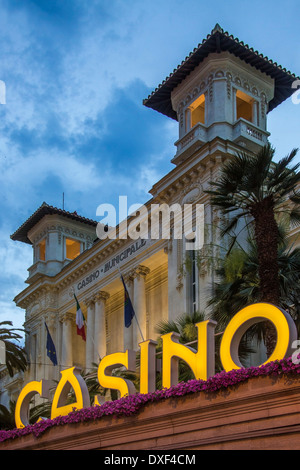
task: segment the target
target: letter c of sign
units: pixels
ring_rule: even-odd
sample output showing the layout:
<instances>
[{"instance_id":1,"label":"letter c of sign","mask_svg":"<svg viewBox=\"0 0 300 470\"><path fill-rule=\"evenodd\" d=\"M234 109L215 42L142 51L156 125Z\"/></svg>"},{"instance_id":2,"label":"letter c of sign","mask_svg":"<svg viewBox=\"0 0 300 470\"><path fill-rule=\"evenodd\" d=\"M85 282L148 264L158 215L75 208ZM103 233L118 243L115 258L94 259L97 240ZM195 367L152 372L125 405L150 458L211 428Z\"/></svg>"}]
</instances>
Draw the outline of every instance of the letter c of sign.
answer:
<instances>
[{"instance_id":1,"label":"letter c of sign","mask_svg":"<svg viewBox=\"0 0 300 470\"><path fill-rule=\"evenodd\" d=\"M33 381L28 383L22 390L19 396L16 404L15 413L15 422L17 428L22 428L29 425L29 408L30 402L34 395L39 394L43 398L49 399L49 390L51 381L42 380L40 381Z\"/></svg>"},{"instance_id":2,"label":"letter c of sign","mask_svg":"<svg viewBox=\"0 0 300 470\"><path fill-rule=\"evenodd\" d=\"M220 349L220 353L221 361L225 371L229 371L233 369L239 369L243 367L239 360L238 350L241 339L247 330L256 323L268 320L272 322L277 332L277 340L275 348L273 352L266 362L270 362L282 359L292 354L292 344L297 338L297 331L296 326L289 314L283 310L271 304L265 303L257 303L244 308L237 313L228 324L222 338Z\"/></svg>"}]
</instances>

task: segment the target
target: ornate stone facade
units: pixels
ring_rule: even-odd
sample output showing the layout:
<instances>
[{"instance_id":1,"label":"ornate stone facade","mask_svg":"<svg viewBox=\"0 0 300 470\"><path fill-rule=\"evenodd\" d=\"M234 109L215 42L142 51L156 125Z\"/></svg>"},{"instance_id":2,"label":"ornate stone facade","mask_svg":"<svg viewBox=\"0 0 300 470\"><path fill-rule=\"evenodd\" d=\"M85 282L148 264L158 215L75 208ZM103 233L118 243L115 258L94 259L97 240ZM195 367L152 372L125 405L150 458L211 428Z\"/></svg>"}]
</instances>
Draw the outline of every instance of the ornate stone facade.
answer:
<instances>
[{"instance_id":1,"label":"ornate stone facade","mask_svg":"<svg viewBox=\"0 0 300 470\"><path fill-rule=\"evenodd\" d=\"M96 230L97 222L43 204L15 233L11 238L32 244L34 251L33 265L29 269L28 285L15 299L16 304L25 310L25 327L28 332L26 343L30 366L23 380L58 379L61 368L77 365L88 372L104 355L130 348L137 349L142 338L155 340L157 336L156 327L160 320L175 320L180 314L204 310L212 292L215 271L204 256L196 265L193 250L187 251L185 237L176 238L173 221L169 238L117 239L97 240ZM218 226L220 221L218 212L211 207L206 191L210 182L218 180L221 164L238 151L246 149L250 153L258 150L267 141L268 135L266 122L268 107L274 107L286 90L275 77L291 79L290 75L270 63L266 63L256 53L238 42L232 44L232 39L218 27L144 103L178 120L179 139L175 143L177 151L173 159L174 168L150 189L151 201L145 204L150 220L152 204L202 205L204 209L204 244L213 260L216 255L216 247L220 241ZM125 280L138 322L133 321L130 328L124 328L124 291L119 272ZM75 293L86 319L86 343L76 333L76 306ZM46 339L45 321L48 326L57 350L58 366L53 366L46 353L45 343ZM184 269L188 261L195 264L192 273ZM205 50L209 41L210 53ZM196 224L193 214L191 223Z\"/></svg>"}]
</instances>

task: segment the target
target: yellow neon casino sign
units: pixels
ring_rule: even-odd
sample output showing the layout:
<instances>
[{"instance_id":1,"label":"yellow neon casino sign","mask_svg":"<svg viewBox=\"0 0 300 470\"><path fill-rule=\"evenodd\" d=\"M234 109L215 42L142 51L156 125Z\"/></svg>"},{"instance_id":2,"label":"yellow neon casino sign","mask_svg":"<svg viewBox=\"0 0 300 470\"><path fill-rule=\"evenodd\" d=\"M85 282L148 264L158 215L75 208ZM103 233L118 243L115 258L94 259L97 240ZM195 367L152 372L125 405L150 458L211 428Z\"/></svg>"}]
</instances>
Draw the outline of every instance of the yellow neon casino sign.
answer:
<instances>
[{"instance_id":1,"label":"yellow neon casino sign","mask_svg":"<svg viewBox=\"0 0 300 470\"><path fill-rule=\"evenodd\" d=\"M275 348L267 362L278 360L288 357L292 354L292 344L297 338L297 331L296 326L289 314L280 308L266 303L257 303L246 307L239 311L231 320L223 333L220 350L221 361L225 371L242 368L238 355L238 349L242 336L253 324L268 320L272 322L277 332L277 339ZM180 358L188 364L197 379L206 380L215 374L215 350L214 333L216 322L209 320L197 323L198 337L198 345L197 350L179 343L178 333L169 333L162 336L162 386L168 388L178 382L178 362ZM56 388L52 402L51 413L51 419L66 415L75 408L79 409L91 406L88 390L78 368L73 367L61 371L61 378ZM130 371L135 371L136 365L136 351L127 350L105 356L100 362L98 369L98 382L102 387L118 390L121 396L138 393L131 381L121 377L112 376L113 369L121 366ZM22 428L29 424L29 407L32 397L36 394L49 399L50 382L45 380L29 382L22 390L16 403L15 420L17 428ZM148 340L139 344L140 350L140 393L147 393L155 391L156 358L155 353L156 341ZM75 394L75 402L68 404L67 399L71 387ZM104 397L96 397L94 405L101 405Z\"/></svg>"}]
</instances>

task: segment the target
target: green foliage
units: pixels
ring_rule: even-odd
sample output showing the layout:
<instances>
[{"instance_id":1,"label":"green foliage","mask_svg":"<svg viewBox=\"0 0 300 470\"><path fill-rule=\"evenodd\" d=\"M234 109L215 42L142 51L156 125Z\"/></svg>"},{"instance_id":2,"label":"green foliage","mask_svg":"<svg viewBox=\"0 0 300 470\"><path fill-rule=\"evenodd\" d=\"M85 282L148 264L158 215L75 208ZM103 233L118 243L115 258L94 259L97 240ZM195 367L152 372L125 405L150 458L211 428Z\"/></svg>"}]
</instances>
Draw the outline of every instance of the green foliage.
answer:
<instances>
[{"instance_id":1,"label":"green foliage","mask_svg":"<svg viewBox=\"0 0 300 470\"><path fill-rule=\"evenodd\" d=\"M253 276L254 265L249 260L238 259L236 252L233 259L228 258L223 265L223 283L217 287L216 293L220 300L215 303L216 313L219 312L220 319L224 322L229 305L233 315L238 305L244 304L254 299L275 304L290 302L292 296L295 304L297 300L284 281L287 271L282 271L282 257L286 257L286 251L279 253L280 238L278 225L278 221L283 215L287 215L291 223L300 224L300 193L298 189L300 181L299 163L292 164L298 150L294 149L288 156L283 158L277 164L273 160L275 150L268 142L255 156L242 152L228 159L221 169L220 177L211 183L212 190L206 192L211 195L211 202L213 206L220 209L224 220L221 233L223 237L230 235L238 228L238 224L243 221L243 229L252 225L257 255L256 260L258 276ZM275 343L274 329L269 322L265 327L265 340L268 354L273 350ZM239 236L233 235L229 252L233 248ZM288 298L283 299L283 289ZM219 309L218 305L222 305L226 310ZM292 280L291 272L288 280Z\"/></svg>"},{"instance_id":2,"label":"green foliage","mask_svg":"<svg viewBox=\"0 0 300 470\"><path fill-rule=\"evenodd\" d=\"M15 420L14 415L16 402L10 401L9 405L9 409L8 409L3 405L0 404L0 429L3 430L14 429L15 427Z\"/></svg>"},{"instance_id":3,"label":"green foliage","mask_svg":"<svg viewBox=\"0 0 300 470\"><path fill-rule=\"evenodd\" d=\"M4 342L6 350L6 366L9 374L12 378L16 371L24 371L27 366L27 360L24 348L17 344L23 338L18 332L25 332L21 329L11 328L7 328L7 326L12 326L12 321L2 321L0 324L0 340Z\"/></svg>"},{"instance_id":4,"label":"green foliage","mask_svg":"<svg viewBox=\"0 0 300 470\"><path fill-rule=\"evenodd\" d=\"M246 217L253 217L253 208L262 201L271 197L273 201L275 212L288 212L293 222L299 223L300 219L299 203L300 201L300 193L297 189L300 182L300 174L297 170L299 169L300 163L290 166L297 153L298 149L293 149L289 156L282 158L277 164L273 160L275 150L269 143L255 155L249 155L244 152L239 153L228 160L222 167L220 178L216 181L210 182L212 189L206 192L210 195L213 206L220 208L225 216L229 214L231 217L225 221L223 228L222 234L231 233L237 226L239 219Z\"/></svg>"},{"instance_id":5,"label":"green foliage","mask_svg":"<svg viewBox=\"0 0 300 470\"><path fill-rule=\"evenodd\" d=\"M221 331L225 329L229 321L239 310L252 303L256 303L260 300L259 281L259 268L257 247L250 230L248 240L243 248L240 244L224 256L220 269L217 270L218 282L215 283L215 294L208 305L212 310L212 318L218 322L218 329ZM287 227L282 224L278 225L279 232L278 255L280 298L279 306L288 311L294 319L299 333L300 331L300 247L291 245L289 238ZM259 324L248 333L259 341L265 340L265 333L264 324Z\"/></svg>"}]
</instances>

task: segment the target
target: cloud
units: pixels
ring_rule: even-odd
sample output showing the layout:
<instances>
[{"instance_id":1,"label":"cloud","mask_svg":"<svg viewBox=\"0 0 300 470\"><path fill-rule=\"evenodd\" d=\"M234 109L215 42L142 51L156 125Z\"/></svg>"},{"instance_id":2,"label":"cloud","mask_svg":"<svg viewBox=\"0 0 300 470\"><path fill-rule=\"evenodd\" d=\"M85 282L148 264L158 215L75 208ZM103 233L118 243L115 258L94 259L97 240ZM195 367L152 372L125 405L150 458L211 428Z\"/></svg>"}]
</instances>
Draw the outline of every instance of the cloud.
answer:
<instances>
[{"instance_id":1,"label":"cloud","mask_svg":"<svg viewBox=\"0 0 300 470\"><path fill-rule=\"evenodd\" d=\"M0 258L4 265L0 278L5 290L0 297L0 306L12 315L9 299L24 288L23 280L27 277L27 268L32 262L30 247L11 241L8 236L44 202L61 207L63 191L65 195L65 208L95 219L96 209L100 203L118 204L118 195L128 195L128 204L143 203L150 197L148 192L152 185L174 167L170 162L176 151L173 143L177 140L178 127L177 123L143 106L142 101L212 29L217 21L228 31L283 65L299 74L299 53L291 46L297 25L286 30L285 24L292 24L298 2L289 2L293 7L285 10L283 19L278 24L278 10L271 1L263 5L255 0L251 9L235 1L229 10L226 1L212 5L202 2L200 11L198 0L171 1L106 0L1 0L0 13L0 79L6 83L6 106L0 105L0 133L1 241ZM272 127L271 140L284 155L297 144L297 126L300 106L285 104L270 114L269 121ZM274 37L274 23L281 33ZM231 15L234 10L239 11L239 15Z\"/></svg>"},{"instance_id":2,"label":"cloud","mask_svg":"<svg viewBox=\"0 0 300 470\"><path fill-rule=\"evenodd\" d=\"M49 152L41 158L41 154L35 153L23 159L18 153L12 159L11 155L8 162L2 165L2 171L0 177L0 181L7 208L18 210L25 206L31 210L35 209L32 205L37 195L43 195L47 198L48 193L55 189L55 185L59 185L72 193L76 192L81 193L87 190L90 191L96 188L100 183L100 176L92 163L84 163L77 160L71 155L55 151ZM45 183L50 177L52 182L52 187Z\"/></svg>"},{"instance_id":3,"label":"cloud","mask_svg":"<svg viewBox=\"0 0 300 470\"><path fill-rule=\"evenodd\" d=\"M16 306L13 301L14 297L27 286L23 283L28 276L27 268L32 264L32 250L31 246L23 244L19 242L13 242L10 238L10 234L13 232L12 221L5 222L4 219L0 233L0 254L2 275L1 276L0 307L0 321L12 321L15 328L22 328L24 321L24 311Z\"/></svg>"}]
</instances>

